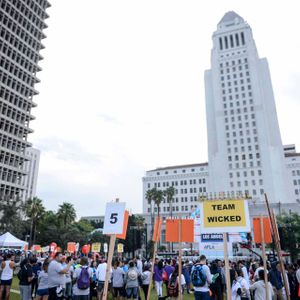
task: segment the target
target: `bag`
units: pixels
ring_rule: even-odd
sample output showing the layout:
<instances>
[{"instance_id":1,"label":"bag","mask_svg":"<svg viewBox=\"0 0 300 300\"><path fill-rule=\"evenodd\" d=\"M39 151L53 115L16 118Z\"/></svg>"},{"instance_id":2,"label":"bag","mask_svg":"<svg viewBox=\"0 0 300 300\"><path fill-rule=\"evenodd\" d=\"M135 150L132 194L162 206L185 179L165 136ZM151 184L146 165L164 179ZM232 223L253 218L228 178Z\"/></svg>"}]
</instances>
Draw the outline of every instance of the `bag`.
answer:
<instances>
[{"instance_id":1,"label":"bag","mask_svg":"<svg viewBox=\"0 0 300 300\"><path fill-rule=\"evenodd\" d=\"M205 271L203 267L203 265L196 265L191 275L192 279L192 284L196 287L203 287L206 283L207 279Z\"/></svg>"},{"instance_id":2,"label":"bag","mask_svg":"<svg viewBox=\"0 0 300 300\"><path fill-rule=\"evenodd\" d=\"M164 270L162 274L162 280L165 282L169 281L168 280L168 275L166 271Z\"/></svg>"},{"instance_id":3,"label":"bag","mask_svg":"<svg viewBox=\"0 0 300 300\"><path fill-rule=\"evenodd\" d=\"M135 269L131 268L131 270L130 268L127 274L129 280L136 280L138 277L137 271Z\"/></svg>"},{"instance_id":4,"label":"bag","mask_svg":"<svg viewBox=\"0 0 300 300\"><path fill-rule=\"evenodd\" d=\"M81 271L79 276L77 280L77 285L78 289L83 290L84 290L90 287L90 278L88 270L88 268L81 268Z\"/></svg>"},{"instance_id":5,"label":"bag","mask_svg":"<svg viewBox=\"0 0 300 300\"><path fill-rule=\"evenodd\" d=\"M177 297L178 295L178 286L177 273L175 276L171 275L171 277L168 284L168 289L169 293L168 293L170 297Z\"/></svg>"}]
</instances>

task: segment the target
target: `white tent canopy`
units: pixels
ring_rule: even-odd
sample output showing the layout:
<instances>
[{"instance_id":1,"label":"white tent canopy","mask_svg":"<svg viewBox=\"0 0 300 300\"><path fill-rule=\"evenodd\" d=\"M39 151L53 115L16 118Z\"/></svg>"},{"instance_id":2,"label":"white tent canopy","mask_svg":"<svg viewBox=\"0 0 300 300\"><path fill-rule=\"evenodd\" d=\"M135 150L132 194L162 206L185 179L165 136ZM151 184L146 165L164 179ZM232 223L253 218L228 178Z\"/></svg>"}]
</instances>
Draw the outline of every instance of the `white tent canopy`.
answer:
<instances>
[{"instance_id":1,"label":"white tent canopy","mask_svg":"<svg viewBox=\"0 0 300 300\"><path fill-rule=\"evenodd\" d=\"M0 247L23 247L28 244L28 243L17 238L8 232L0 236Z\"/></svg>"}]
</instances>

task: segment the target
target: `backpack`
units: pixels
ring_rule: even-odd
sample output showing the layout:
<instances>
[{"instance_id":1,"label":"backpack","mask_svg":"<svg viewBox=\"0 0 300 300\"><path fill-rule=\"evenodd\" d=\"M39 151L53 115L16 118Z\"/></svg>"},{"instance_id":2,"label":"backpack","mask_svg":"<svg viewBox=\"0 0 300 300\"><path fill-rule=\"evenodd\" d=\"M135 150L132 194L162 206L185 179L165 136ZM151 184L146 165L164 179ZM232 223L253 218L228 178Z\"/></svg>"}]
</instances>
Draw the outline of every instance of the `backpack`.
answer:
<instances>
[{"instance_id":1,"label":"backpack","mask_svg":"<svg viewBox=\"0 0 300 300\"><path fill-rule=\"evenodd\" d=\"M164 270L162 274L162 280L165 282L169 281L168 280L168 275L166 271Z\"/></svg>"},{"instance_id":2,"label":"backpack","mask_svg":"<svg viewBox=\"0 0 300 300\"><path fill-rule=\"evenodd\" d=\"M191 275L192 279L192 284L196 287L203 287L206 283L207 279L205 271L203 267L203 265L196 265L193 270Z\"/></svg>"},{"instance_id":3,"label":"backpack","mask_svg":"<svg viewBox=\"0 0 300 300\"><path fill-rule=\"evenodd\" d=\"M178 284L177 275L179 274L174 274L174 275L172 274L169 281L168 286L168 293L170 297L177 297L178 295Z\"/></svg>"},{"instance_id":4,"label":"backpack","mask_svg":"<svg viewBox=\"0 0 300 300\"><path fill-rule=\"evenodd\" d=\"M134 269L132 268L128 270L127 276L129 280L136 280L138 277L137 271Z\"/></svg>"},{"instance_id":5,"label":"backpack","mask_svg":"<svg viewBox=\"0 0 300 300\"><path fill-rule=\"evenodd\" d=\"M77 285L78 289L83 290L84 290L90 287L90 278L88 270L88 268L81 268L81 271L79 276L77 280Z\"/></svg>"}]
</instances>

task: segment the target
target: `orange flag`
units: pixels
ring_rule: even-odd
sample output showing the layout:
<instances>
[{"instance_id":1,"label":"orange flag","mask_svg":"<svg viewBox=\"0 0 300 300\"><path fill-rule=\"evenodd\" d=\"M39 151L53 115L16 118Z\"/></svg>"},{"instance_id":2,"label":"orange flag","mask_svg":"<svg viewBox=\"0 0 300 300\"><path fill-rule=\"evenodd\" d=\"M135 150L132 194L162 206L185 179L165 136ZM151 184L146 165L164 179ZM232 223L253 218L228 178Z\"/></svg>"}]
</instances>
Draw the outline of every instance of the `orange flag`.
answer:
<instances>
[{"instance_id":1,"label":"orange flag","mask_svg":"<svg viewBox=\"0 0 300 300\"><path fill-rule=\"evenodd\" d=\"M157 217L155 222L153 234L152 241L157 242L159 242L161 233L162 222L162 218L161 217Z\"/></svg>"},{"instance_id":2,"label":"orange flag","mask_svg":"<svg viewBox=\"0 0 300 300\"><path fill-rule=\"evenodd\" d=\"M268 217L264 217L263 220L264 235L264 239L266 244L272 243L272 238L271 229L270 220ZM253 218L254 239L254 242L257 243L262 243L262 236L260 222L260 218Z\"/></svg>"},{"instance_id":3,"label":"orange flag","mask_svg":"<svg viewBox=\"0 0 300 300\"><path fill-rule=\"evenodd\" d=\"M181 219L183 220L175 219L167 219L166 222L166 241L168 242L186 242L190 243L194 242L194 220L192 219ZM179 227L181 223L181 241L179 239Z\"/></svg>"},{"instance_id":4,"label":"orange flag","mask_svg":"<svg viewBox=\"0 0 300 300\"><path fill-rule=\"evenodd\" d=\"M117 234L116 237L120 239L124 239L125 241L126 237L128 224L129 214L129 213L126 209L124 213L123 229L122 234Z\"/></svg>"}]
</instances>

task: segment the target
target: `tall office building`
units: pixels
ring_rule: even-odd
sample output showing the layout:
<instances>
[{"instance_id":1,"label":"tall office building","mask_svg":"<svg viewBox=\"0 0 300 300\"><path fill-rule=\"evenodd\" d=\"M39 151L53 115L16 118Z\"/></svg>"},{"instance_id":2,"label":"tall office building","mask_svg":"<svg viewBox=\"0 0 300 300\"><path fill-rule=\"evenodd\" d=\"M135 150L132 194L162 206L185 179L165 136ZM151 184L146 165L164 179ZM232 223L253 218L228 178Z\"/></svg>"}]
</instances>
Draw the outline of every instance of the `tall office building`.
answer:
<instances>
[{"instance_id":1,"label":"tall office building","mask_svg":"<svg viewBox=\"0 0 300 300\"><path fill-rule=\"evenodd\" d=\"M36 73L42 69L37 64L42 58L39 51L44 48L41 40L46 37L43 31L47 26L44 21L48 17L46 10L50 5L47 0L1 0L0 3L0 107L0 195L4 194L12 197L17 195L21 196L24 187L22 184L22 177L26 175L23 165L25 161L29 159L26 155L26 148L31 146L31 143L27 141L28 134L32 132L29 126L30 121L34 119L30 109L37 105L33 102L33 96L39 93L34 88L35 83L39 82Z\"/></svg>"},{"instance_id":2,"label":"tall office building","mask_svg":"<svg viewBox=\"0 0 300 300\"><path fill-rule=\"evenodd\" d=\"M291 203L291 179L285 165L283 147L281 139L271 81L268 64L266 58L259 58L250 26L235 12L231 11L226 13L219 23L213 35L213 48L211 54L211 69L205 72L206 111L207 117L208 146L209 164L209 192L246 192L255 200L260 201L265 191L268 195L271 202Z\"/></svg>"},{"instance_id":3,"label":"tall office building","mask_svg":"<svg viewBox=\"0 0 300 300\"><path fill-rule=\"evenodd\" d=\"M22 184L24 187L23 196L22 194L23 201L26 201L36 196L36 192L38 175L39 168L40 154L40 150L30 147L28 148L27 148L25 153L26 155L29 159L25 161L23 166L25 173L26 171L26 176L23 176L22 180Z\"/></svg>"}]
</instances>

